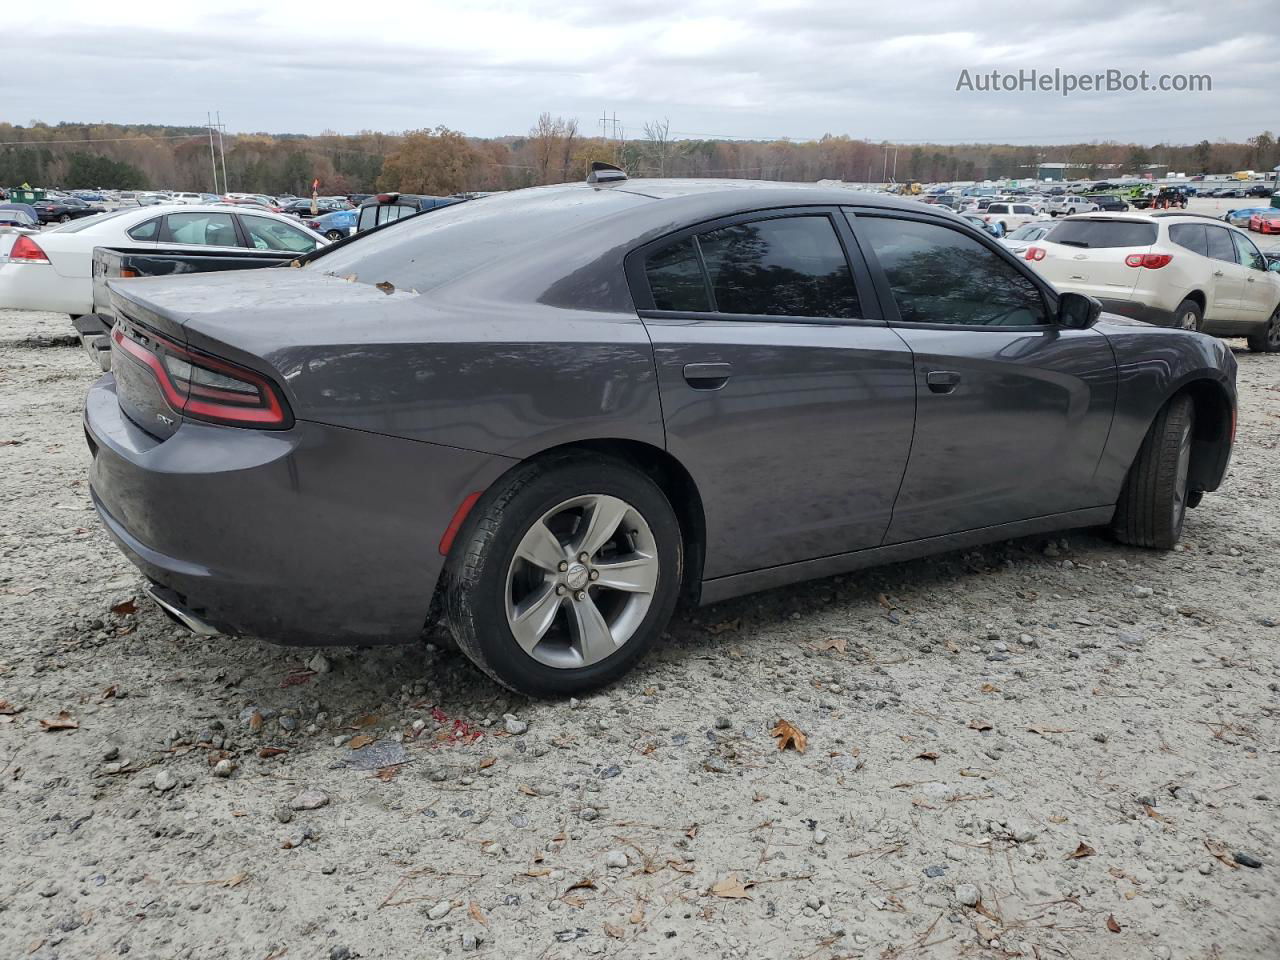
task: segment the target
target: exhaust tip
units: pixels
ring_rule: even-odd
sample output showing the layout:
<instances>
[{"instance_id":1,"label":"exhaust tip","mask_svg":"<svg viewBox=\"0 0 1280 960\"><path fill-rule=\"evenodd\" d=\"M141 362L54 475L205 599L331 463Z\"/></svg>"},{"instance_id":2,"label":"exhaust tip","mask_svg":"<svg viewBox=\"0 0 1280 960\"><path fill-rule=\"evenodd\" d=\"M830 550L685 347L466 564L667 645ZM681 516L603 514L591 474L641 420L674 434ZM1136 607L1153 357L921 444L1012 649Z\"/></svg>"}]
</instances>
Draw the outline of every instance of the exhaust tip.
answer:
<instances>
[{"instance_id":1,"label":"exhaust tip","mask_svg":"<svg viewBox=\"0 0 1280 960\"><path fill-rule=\"evenodd\" d=\"M222 633L217 627L199 617L182 605L181 600L175 592L156 583L149 583L145 589L146 595L154 602L174 621L199 636L216 636Z\"/></svg>"}]
</instances>

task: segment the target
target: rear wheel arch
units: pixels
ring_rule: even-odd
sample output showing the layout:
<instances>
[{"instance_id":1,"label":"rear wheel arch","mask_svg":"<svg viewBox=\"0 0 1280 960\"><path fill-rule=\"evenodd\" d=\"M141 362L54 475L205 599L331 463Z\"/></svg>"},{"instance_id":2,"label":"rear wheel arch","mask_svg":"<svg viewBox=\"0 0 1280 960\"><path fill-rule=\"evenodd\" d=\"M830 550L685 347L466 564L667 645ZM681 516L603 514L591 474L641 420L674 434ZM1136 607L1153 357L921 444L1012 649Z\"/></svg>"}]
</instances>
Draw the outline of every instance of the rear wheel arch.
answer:
<instances>
[{"instance_id":1,"label":"rear wheel arch","mask_svg":"<svg viewBox=\"0 0 1280 960\"><path fill-rule=\"evenodd\" d=\"M614 438L594 438L568 442L547 448L521 460L493 482L491 490L501 488L510 473L532 462L544 462L591 455L603 456L623 463L654 481L666 497L676 515L681 531L684 549L681 599L696 604L699 598L706 543L706 526L702 497L693 478L681 462L664 449L642 441ZM452 545L453 551L466 539L461 532Z\"/></svg>"},{"instance_id":2,"label":"rear wheel arch","mask_svg":"<svg viewBox=\"0 0 1280 960\"><path fill-rule=\"evenodd\" d=\"M1207 306L1207 300L1205 294L1201 291L1197 289L1188 293L1183 299L1195 302L1200 308L1203 314Z\"/></svg>"}]
</instances>

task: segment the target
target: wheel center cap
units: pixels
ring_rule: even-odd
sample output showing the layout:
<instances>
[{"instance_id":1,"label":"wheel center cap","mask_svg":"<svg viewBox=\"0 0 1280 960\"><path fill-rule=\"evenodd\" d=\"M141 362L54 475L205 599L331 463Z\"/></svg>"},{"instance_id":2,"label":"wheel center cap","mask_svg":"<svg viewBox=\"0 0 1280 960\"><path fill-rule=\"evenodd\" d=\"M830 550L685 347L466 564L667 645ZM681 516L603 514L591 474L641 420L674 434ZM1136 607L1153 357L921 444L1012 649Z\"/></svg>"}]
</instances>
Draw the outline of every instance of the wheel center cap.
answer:
<instances>
[{"instance_id":1,"label":"wheel center cap","mask_svg":"<svg viewBox=\"0 0 1280 960\"><path fill-rule=\"evenodd\" d=\"M589 581L589 570L585 565L579 562L575 562L570 565L565 573L565 584L572 590L577 591L583 589Z\"/></svg>"}]
</instances>

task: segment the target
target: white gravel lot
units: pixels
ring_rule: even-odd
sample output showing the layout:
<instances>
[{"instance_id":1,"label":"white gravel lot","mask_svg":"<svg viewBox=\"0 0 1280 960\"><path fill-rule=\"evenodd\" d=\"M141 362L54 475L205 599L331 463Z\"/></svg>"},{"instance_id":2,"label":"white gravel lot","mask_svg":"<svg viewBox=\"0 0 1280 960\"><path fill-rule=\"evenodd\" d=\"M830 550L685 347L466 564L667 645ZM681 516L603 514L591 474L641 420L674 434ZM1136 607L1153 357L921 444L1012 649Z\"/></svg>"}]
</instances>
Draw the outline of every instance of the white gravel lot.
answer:
<instances>
[{"instance_id":1,"label":"white gravel lot","mask_svg":"<svg viewBox=\"0 0 1280 960\"><path fill-rule=\"evenodd\" d=\"M1090 530L1018 541L789 588L679 615L668 641L622 684L577 703L529 703L495 687L453 652L431 648L297 650L248 639L199 639L178 630L139 595L140 578L101 531L89 502L79 407L95 372L79 348L31 345L71 332L66 317L0 311L0 857L0 958L391 958L721 958L1274 958L1280 954L1280 666L1280 523L1274 478L1280 465L1280 359L1239 352L1241 407L1237 450L1227 483L1189 516L1183 549L1168 554L1125 548ZM806 751L780 750L770 732L781 717L808 735Z\"/></svg>"}]
</instances>

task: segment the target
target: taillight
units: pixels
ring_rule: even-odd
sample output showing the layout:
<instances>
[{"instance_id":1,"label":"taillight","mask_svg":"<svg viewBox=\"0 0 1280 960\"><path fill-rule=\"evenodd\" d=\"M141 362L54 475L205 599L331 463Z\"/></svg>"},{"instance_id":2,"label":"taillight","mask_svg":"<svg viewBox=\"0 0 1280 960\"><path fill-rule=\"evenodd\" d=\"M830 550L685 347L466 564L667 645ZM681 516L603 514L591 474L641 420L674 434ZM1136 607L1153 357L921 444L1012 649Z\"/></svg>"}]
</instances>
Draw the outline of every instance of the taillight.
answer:
<instances>
[{"instance_id":1,"label":"taillight","mask_svg":"<svg viewBox=\"0 0 1280 960\"><path fill-rule=\"evenodd\" d=\"M1045 259L1047 252L1044 248L1032 246L1025 251L1024 259L1031 261L1039 261Z\"/></svg>"},{"instance_id":2,"label":"taillight","mask_svg":"<svg viewBox=\"0 0 1280 960\"><path fill-rule=\"evenodd\" d=\"M151 371L166 400L173 409L193 418L227 425L282 429L292 425L292 419L276 387L265 377L251 370L208 355L192 352L164 338L148 332L149 347L127 335L118 322L112 330L112 340L122 351Z\"/></svg>"},{"instance_id":3,"label":"taillight","mask_svg":"<svg viewBox=\"0 0 1280 960\"><path fill-rule=\"evenodd\" d=\"M11 248L9 255L10 261L14 262L38 264L50 264L49 258L36 242L26 235L19 235Z\"/></svg>"},{"instance_id":4,"label":"taillight","mask_svg":"<svg viewBox=\"0 0 1280 960\"><path fill-rule=\"evenodd\" d=\"M1136 253L1126 256L1125 261L1126 266L1138 268L1159 269L1171 262L1173 256L1169 254L1142 254Z\"/></svg>"}]
</instances>

